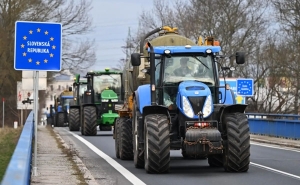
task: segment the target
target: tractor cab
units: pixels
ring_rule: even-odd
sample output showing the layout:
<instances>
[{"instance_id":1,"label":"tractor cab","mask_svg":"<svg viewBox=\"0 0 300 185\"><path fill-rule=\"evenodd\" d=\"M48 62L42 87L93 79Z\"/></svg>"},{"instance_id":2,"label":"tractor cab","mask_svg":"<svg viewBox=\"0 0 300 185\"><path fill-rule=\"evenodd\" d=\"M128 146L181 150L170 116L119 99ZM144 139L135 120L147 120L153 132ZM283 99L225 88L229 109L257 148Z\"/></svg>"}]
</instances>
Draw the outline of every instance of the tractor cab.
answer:
<instances>
[{"instance_id":1,"label":"tractor cab","mask_svg":"<svg viewBox=\"0 0 300 185\"><path fill-rule=\"evenodd\" d=\"M117 71L111 71L107 68L106 67L105 71L92 72L88 72L86 76L88 84L87 86L87 90L85 94L86 95L90 95L89 101L92 103L100 104L108 102L120 102L122 99L122 73Z\"/></svg>"},{"instance_id":2,"label":"tractor cab","mask_svg":"<svg viewBox=\"0 0 300 185\"><path fill-rule=\"evenodd\" d=\"M185 46L162 46L147 48L150 55L148 58L149 66L151 67L141 70L143 71L151 76L151 94L153 91L151 102L147 102L147 104L165 105L170 113L180 111L185 120L191 119L208 118L212 115L214 106L212 104L219 104L224 98L234 100L233 96L230 91L224 91L225 87L219 87L219 76L217 58L216 58L221 50L221 46L212 45L206 46L208 45L194 46L187 45ZM140 54L132 54L132 66L139 66L141 57ZM243 63L244 58L243 54L237 53L236 57L238 62Z\"/></svg>"}]
</instances>

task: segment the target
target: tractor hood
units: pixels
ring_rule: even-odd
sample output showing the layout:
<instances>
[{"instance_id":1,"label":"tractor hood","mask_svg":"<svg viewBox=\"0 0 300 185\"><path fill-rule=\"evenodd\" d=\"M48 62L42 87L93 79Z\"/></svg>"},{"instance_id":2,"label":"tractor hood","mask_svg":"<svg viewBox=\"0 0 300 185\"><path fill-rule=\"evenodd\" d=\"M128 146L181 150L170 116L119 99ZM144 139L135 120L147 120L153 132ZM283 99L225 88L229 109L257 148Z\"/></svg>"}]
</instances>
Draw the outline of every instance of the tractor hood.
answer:
<instances>
[{"instance_id":1,"label":"tractor hood","mask_svg":"<svg viewBox=\"0 0 300 185\"><path fill-rule=\"evenodd\" d=\"M178 93L176 99L176 104L177 104L180 111L185 115L190 118L199 118L198 114L202 114L203 118L208 118L206 117L210 116L213 111L213 103L210 89L207 85L201 82L193 81L187 81L180 83L180 84L178 88Z\"/></svg>"},{"instance_id":2,"label":"tractor hood","mask_svg":"<svg viewBox=\"0 0 300 185\"><path fill-rule=\"evenodd\" d=\"M110 100L114 101L118 100L118 97L116 93L112 90L106 89L107 90L103 90L101 94L101 98L102 102L104 102Z\"/></svg>"}]
</instances>

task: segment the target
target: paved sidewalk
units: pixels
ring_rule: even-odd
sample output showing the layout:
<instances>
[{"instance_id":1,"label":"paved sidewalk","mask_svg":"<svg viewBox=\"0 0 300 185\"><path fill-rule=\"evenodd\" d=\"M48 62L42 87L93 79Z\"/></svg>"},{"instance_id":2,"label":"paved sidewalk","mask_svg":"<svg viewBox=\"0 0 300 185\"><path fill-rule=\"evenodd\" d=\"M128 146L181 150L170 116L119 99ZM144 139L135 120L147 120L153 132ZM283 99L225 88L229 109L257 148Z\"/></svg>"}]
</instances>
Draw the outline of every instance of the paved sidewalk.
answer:
<instances>
[{"instance_id":1,"label":"paved sidewalk","mask_svg":"<svg viewBox=\"0 0 300 185\"><path fill-rule=\"evenodd\" d=\"M250 137L252 142L253 141L263 143L273 144L276 145L290 147L296 148L300 148L300 140L284 139L286 138L272 137L268 136L258 135L251 134Z\"/></svg>"},{"instance_id":2,"label":"paved sidewalk","mask_svg":"<svg viewBox=\"0 0 300 185\"><path fill-rule=\"evenodd\" d=\"M55 132L51 127L47 127L39 125L38 128L37 163L37 176L31 176L31 185L39 184L48 185L48 184L75 185L97 185L96 181L92 177L88 170L87 170L82 162L63 140ZM32 158L32 164L34 159L34 155Z\"/></svg>"}]
</instances>

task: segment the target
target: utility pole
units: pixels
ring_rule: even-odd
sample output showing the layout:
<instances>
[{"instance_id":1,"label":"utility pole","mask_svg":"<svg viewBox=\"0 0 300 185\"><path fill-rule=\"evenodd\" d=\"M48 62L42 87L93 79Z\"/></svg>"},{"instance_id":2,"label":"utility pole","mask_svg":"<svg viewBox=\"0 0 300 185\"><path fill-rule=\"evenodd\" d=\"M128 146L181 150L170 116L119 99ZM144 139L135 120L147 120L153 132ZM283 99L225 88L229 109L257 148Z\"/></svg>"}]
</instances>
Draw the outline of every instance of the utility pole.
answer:
<instances>
[{"instance_id":1,"label":"utility pole","mask_svg":"<svg viewBox=\"0 0 300 185\"><path fill-rule=\"evenodd\" d=\"M124 52L126 56L125 61L123 59L124 64L123 62L123 68L128 60L129 60L130 56L130 55L132 51L131 49L134 48L133 42L132 39L130 27L128 29L128 34L126 40L126 44L127 45L120 47L124 49Z\"/></svg>"}]
</instances>

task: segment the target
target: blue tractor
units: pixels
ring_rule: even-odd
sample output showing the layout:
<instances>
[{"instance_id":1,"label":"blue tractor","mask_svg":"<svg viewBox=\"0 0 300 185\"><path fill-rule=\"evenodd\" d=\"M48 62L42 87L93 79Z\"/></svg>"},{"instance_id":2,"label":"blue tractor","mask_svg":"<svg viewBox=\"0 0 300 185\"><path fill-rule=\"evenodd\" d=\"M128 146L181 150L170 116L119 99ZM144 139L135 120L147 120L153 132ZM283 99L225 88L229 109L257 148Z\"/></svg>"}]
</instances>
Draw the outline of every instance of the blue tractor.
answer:
<instances>
[{"instance_id":1,"label":"blue tractor","mask_svg":"<svg viewBox=\"0 0 300 185\"><path fill-rule=\"evenodd\" d=\"M135 67L142 65L147 67L141 70L151 78L148 84L141 84L133 93L132 134L132 143L134 163L137 168L144 168L149 173L165 173L169 171L170 155L170 150L181 150L183 158L207 158L209 166L223 166L225 171L236 172L244 172L248 171L250 160L250 140L248 120L244 112L247 105L235 103L235 96L231 90L224 86L220 86L219 77L219 72L226 68L221 66L220 58L223 57L218 53L222 50L217 41L211 37L207 37L204 42L200 41L198 45L170 46L161 44L160 46L153 46L150 41L146 43L146 47L143 48L147 37L162 30L162 28L157 28L146 35L141 42L141 52L131 54L131 65ZM237 64L244 64L245 60L245 56L244 52L236 52L235 58ZM142 54L147 51L148 55Z\"/></svg>"},{"instance_id":2,"label":"blue tractor","mask_svg":"<svg viewBox=\"0 0 300 185\"><path fill-rule=\"evenodd\" d=\"M68 117L70 105L74 100L73 101L74 98L72 90L72 86L71 88L70 86L68 90L64 90L58 97L54 96L54 106L50 105L50 114L49 114L47 119L49 120L48 123L53 125L56 127L62 127L67 126L65 125L69 123Z\"/></svg>"}]
</instances>

